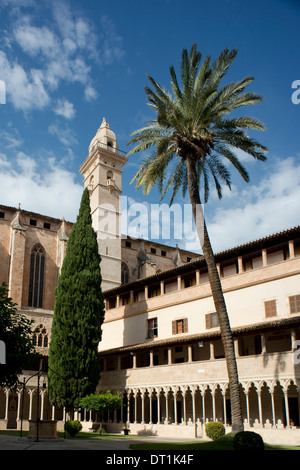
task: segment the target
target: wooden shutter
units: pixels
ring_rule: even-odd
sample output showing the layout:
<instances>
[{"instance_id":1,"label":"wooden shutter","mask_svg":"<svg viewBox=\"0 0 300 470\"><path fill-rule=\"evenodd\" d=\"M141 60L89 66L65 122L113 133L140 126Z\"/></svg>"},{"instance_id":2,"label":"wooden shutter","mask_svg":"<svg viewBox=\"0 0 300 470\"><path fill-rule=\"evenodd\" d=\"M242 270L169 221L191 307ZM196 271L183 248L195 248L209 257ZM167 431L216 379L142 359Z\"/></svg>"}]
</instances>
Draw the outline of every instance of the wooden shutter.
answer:
<instances>
[{"instance_id":1,"label":"wooden shutter","mask_svg":"<svg viewBox=\"0 0 300 470\"><path fill-rule=\"evenodd\" d=\"M186 318L184 318L183 323L183 331L184 333L188 332L188 319Z\"/></svg>"},{"instance_id":2,"label":"wooden shutter","mask_svg":"<svg viewBox=\"0 0 300 470\"><path fill-rule=\"evenodd\" d=\"M290 309L290 314L300 312L300 295L297 295L289 297Z\"/></svg>"},{"instance_id":3,"label":"wooden shutter","mask_svg":"<svg viewBox=\"0 0 300 470\"><path fill-rule=\"evenodd\" d=\"M265 316L266 318L270 317L275 316L277 315L276 306L276 300L265 301Z\"/></svg>"},{"instance_id":4,"label":"wooden shutter","mask_svg":"<svg viewBox=\"0 0 300 470\"><path fill-rule=\"evenodd\" d=\"M206 329L210 329L211 327L211 319L210 314L206 314L205 317L205 323Z\"/></svg>"},{"instance_id":5,"label":"wooden shutter","mask_svg":"<svg viewBox=\"0 0 300 470\"><path fill-rule=\"evenodd\" d=\"M175 319L173 322L172 320L172 335L173 335L177 334L176 321Z\"/></svg>"}]
</instances>

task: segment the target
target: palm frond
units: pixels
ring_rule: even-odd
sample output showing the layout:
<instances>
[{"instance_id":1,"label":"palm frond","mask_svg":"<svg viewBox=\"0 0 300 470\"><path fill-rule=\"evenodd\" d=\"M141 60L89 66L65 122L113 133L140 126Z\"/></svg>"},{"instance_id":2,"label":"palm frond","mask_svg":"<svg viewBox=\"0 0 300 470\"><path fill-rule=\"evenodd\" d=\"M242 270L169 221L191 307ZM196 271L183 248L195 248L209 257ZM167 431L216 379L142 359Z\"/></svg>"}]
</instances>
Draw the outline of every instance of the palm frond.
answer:
<instances>
[{"instance_id":1,"label":"palm frond","mask_svg":"<svg viewBox=\"0 0 300 470\"><path fill-rule=\"evenodd\" d=\"M152 77L147 75L151 85L145 87L148 104L156 115L156 119L148 122L146 126L132 133L131 138L127 145L134 144L134 148L130 151L129 155L139 152L150 152L143 161L138 171L133 178L138 188L142 187L147 195L156 183L163 198L171 191L171 204L180 190L185 195L188 188L187 168L186 163L189 158L196 163L195 167L199 189L203 187L205 203L210 195L210 181L213 181L218 197L222 198L222 189L224 184L231 189L230 171L226 162L230 162L246 182L250 179L246 169L234 153L234 149L242 150L254 158L262 161L266 160L266 147L247 135L246 130L264 130L265 126L259 120L249 116L227 117L231 112L242 107L262 102L262 97L252 92L245 92L246 88L253 82L254 77L248 76L236 82L220 86L222 80L237 56L237 49L225 48L211 65L211 56L206 56L201 64L201 54L194 43L189 53L187 49L182 50L180 77L178 80L174 67L170 66L171 86L171 93L165 89ZM175 156L180 158L175 160Z\"/></svg>"}]
</instances>

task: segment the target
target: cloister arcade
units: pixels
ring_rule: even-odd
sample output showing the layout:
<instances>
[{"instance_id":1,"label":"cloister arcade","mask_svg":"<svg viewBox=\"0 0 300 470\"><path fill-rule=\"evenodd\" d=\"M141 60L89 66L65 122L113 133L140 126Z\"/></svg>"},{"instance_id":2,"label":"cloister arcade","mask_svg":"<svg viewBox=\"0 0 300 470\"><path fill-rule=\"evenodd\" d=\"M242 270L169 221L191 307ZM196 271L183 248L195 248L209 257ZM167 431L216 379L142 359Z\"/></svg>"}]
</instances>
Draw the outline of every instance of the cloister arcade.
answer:
<instances>
[{"instance_id":1,"label":"cloister arcade","mask_svg":"<svg viewBox=\"0 0 300 470\"><path fill-rule=\"evenodd\" d=\"M206 383L200 384L165 386L128 388L124 390L110 390L113 392L120 391L123 404L119 410L112 412L107 412L101 417L102 421L117 430L123 428L125 422L128 427L138 424L142 427L146 425L197 425L202 426L207 421L219 421L230 427L231 421L231 413L228 383ZM295 426L299 426L299 385L291 379L266 381L262 380L245 382L241 383L242 407L245 427L280 428ZM34 419L37 415L37 404L39 400L39 411L41 419L58 420L58 428L62 429L65 418L65 410L52 407L48 399L47 388L42 386L39 391L41 399L37 400L37 388L26 388L24 392L21 388L16 392L5 390L0 391L5 397L0 401L6 405L0 409L0 422L1 428L12 428L19 429L23 420L23 430L27 427L26 423L28 419ZM76 418L81 420L87 429L101 418L94 413L78 409L75 413Z\"/></svg>"}]
</instances>

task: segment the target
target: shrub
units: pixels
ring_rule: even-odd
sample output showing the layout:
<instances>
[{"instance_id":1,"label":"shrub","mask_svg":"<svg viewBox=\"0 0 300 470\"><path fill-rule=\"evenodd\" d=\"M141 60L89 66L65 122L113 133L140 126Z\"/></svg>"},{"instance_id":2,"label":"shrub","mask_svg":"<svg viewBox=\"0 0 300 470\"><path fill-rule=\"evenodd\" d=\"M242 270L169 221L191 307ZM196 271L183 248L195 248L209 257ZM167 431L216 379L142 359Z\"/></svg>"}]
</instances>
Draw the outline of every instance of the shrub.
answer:
<instances>
[{"instance_id":1,"label":"shrub","mask_svg":"<svg viewBox=\"0 0 300 470\"><path fill-rule=\"evenodd\" d=\"M264 450L264 443L262 438L261 435L251 431L241 431L236 434L233 439L233 446L234 450Z\"/></svg>"},{"instance_id":2,"label":"shrub","mask_svg":"<svg viewBox=\"0 0 300 470\"><path fill-rule=\"evenodd\" d=\"M70 436L73 437L79 432L80 432L82 428L82 424L77 420L70 420L65 423L65 429Z\"/></svg>"},{"instance_id":3,"label":"shrub","mask_svg":"<svg viewBox=\"0 0 300 470\"><path fill-rule=\"evenodd\" d=\"M215 440L225 435L225 429L224 425L220 422L208 422L210 423L206 423L205 427L206 435L213 440Z\"/></svg>"}]
</instances>

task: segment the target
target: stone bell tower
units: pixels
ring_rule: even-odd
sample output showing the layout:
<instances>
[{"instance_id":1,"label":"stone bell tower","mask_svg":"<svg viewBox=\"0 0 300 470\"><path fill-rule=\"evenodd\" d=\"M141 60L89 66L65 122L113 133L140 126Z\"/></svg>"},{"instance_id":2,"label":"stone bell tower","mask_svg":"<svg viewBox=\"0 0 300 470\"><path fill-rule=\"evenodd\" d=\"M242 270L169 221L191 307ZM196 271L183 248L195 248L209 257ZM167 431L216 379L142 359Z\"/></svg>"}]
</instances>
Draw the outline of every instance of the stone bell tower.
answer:
<instances>
[{"instance_id":1,"label":"stone bell tower","mask_svg":"<svg viewBox=\"0 0 300 470\"><path fill-rule=\"evenodd\" d=\"M97 234L99 250L102 259L101 263L102 283L102 287L103 291L119 286L121 282L121 205L122 183L122 167L128 160L125 153L118 150L116 135L111 129L105 118L104 118L95 136L90 143L88 156L80 167L80 172L84 177L84 187L88 187L90 195L90 199L93 227Z\"/></svg>"}]
</instances>

